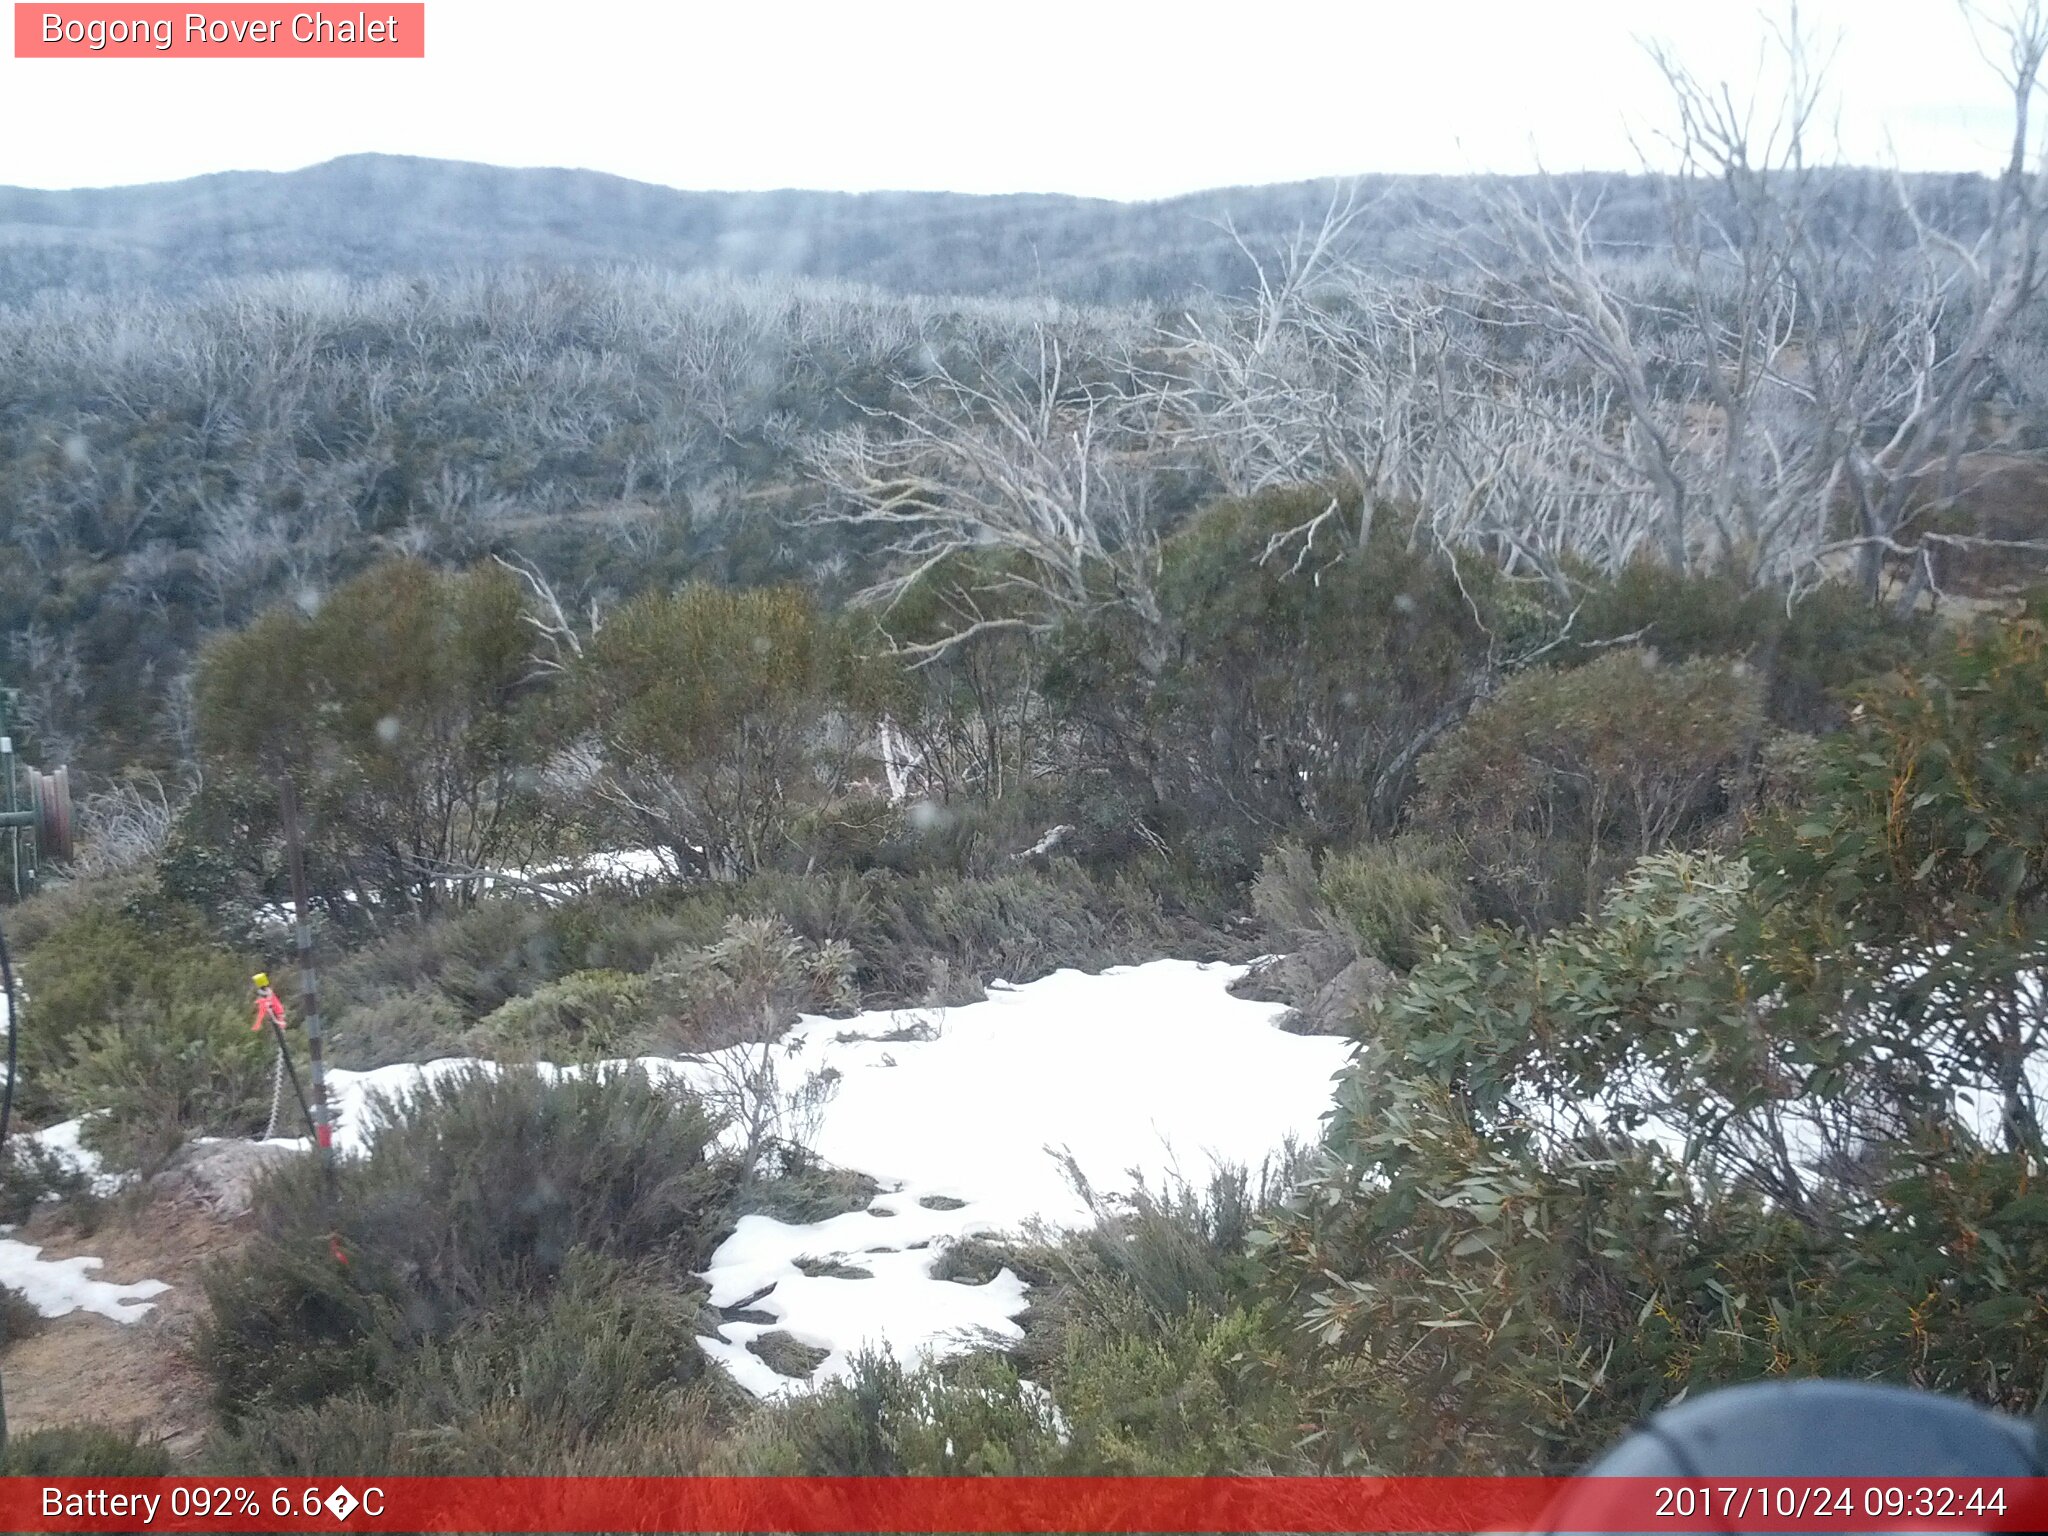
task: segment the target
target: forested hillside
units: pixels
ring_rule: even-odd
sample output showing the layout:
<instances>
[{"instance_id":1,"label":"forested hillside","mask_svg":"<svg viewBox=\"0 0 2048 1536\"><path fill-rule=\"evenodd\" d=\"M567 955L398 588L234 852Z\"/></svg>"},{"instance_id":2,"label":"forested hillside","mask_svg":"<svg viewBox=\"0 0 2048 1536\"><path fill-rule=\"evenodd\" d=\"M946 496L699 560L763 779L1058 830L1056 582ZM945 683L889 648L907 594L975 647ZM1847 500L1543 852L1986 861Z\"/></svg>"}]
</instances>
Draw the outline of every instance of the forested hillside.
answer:
<instances>
[{"instance_id":1,"label":"forested hillside","mask_svg":"<svg viewBox=\"0 0 2048 1536\"><path fill-rule=\"evenodd\" d=\"M536 562L562 600L600 609L651 582L798 579L835 601L915 567L872 508L892 476L921 487L915 551L1015 545L1071 596L1098 555L1147 588L1158 539L1207 498L1290 484L1350 482L1349 510L1307 524L1285 561L1304 570L1367 532L1378 503L1421 510L1432 535L1564 593L1567 559L1611 573L1639 559L1797 591L1852 560L1872 597L1887 564L1924 598L1938 553L1957 559L1980 536L2025 563L2043 361L2038 308L2003 290L2034 216L1986 188L1910 211L1973 237L1991 267L1928 260L1935 232L1897 249L1788 243L1826 217L1830 188L1802 183L1789 203L1748 208L1772 284L1706 262L1707 215L1673 191L1664 250L1608 241L1576 212L1569 187L1467 189L1491 210L1484 230L1437 228L1440 247L1462 237L1465 267L1433 277L1389 270L1366 259L1388 208L1363 188L1343 188L1285 240L1234 251L1242 297L1186 290L1118 310L1042 299L897 296L869 288L602 268L357 281L307 274L216 283L187 296L74 297L0 311L0 613L27 738L42 756L100 773L190 760L184 689L201 638L397 551L457 563L498 554ZM1062 552L1035 547L1039 497L1093 496L1089 518Z\"/></svg>"}]
</instances>

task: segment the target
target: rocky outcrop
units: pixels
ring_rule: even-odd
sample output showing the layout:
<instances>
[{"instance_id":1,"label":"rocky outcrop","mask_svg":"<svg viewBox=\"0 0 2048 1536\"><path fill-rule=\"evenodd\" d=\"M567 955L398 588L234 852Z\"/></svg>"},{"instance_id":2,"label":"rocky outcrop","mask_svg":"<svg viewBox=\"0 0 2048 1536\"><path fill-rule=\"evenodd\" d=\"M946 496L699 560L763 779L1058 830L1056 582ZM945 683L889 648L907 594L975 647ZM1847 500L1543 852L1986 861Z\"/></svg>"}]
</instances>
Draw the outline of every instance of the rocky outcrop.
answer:
<instances>
[{"instance_id":1,"label":"rocky outcrop","mask_svg":"<svg viewBox=\"0 0 2048 1536\"><path fill-rule=\"evenodd\" d=\"M188 1143L150 1183L160 1198L199 1204L220 1218L234 1218L247 1212L251 1207L255 1182L264 1171L287 1159L305 1155L287 1147L242 1140L221 1140Z\"/></svg>"},{"instance_id":2,"label":"rocky outcrop","mask_svg":"<svg viewBox=\"0 0 2048 1536\"><path fill-rule=\"evenodd\" d=\"M1345 1034L1354 1031L1360 1018L1397 986L1399 975L1378 959L1356 956L1347 946L1325 940L1290 954L1262 961L1230 989L1234 995L1252 1000L1282 1003L1290 1010L1281 1027L1305 1034Z\"/></svg>"},{"instance_id":3,"label":"rocky outcrop","mask_svg":"<svg viewBox=\"0 0 2048 1536\"><path fill-rule=\"evenodd\" d=\"M1299 1033L1346 1034L1356 1031L1362 1019L1399 985L1400 976L1384 963L1368 956L1353 960L1318 990L1308 1006L1301 1011L1304 1021Z\"/></svg>"}]
</instances>

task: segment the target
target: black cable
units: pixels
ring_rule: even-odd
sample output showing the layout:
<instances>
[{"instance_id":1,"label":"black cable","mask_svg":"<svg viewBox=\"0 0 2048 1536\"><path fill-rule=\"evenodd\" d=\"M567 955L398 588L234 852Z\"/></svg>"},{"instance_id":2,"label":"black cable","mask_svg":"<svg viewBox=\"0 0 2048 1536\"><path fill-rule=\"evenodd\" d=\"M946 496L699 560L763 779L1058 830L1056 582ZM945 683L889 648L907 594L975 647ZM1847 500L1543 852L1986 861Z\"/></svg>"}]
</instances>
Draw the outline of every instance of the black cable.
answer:
<instances>
[{"instance_id":1,"label":"black cable","mask_svg":"<svg viewBox=\"0 0 2048 1536\"><path fill-rule=\"evenodd\" d=\"M0 1090L0 1155L4 1155L5 1142L11 1122L18 1054L19 1016L14 975L5 942L4 930L0 930L0 982L4 982L8 1029L7 1034L6 1075L4 1090Z\"/></svg>"},{"instance_id":2,"label":"black cable","mask_svg":"<svg viewBox=\"0 0 2048 1536\"><path fill-rule=\"evenodd\" d=\"M5 1167L5 1143L11 1120L18 1061L18 1044L21 1019L14 976L5 940L4 929L0 929L0 986L4 986L7 1019L6 1081L0 1092L0 1169ZM0 1391L0 1463L4 1463L8 1436L4 1397L4 1391ZM7 1342L1 1336L0 1346Z\"/></svg>"}]
</instances>

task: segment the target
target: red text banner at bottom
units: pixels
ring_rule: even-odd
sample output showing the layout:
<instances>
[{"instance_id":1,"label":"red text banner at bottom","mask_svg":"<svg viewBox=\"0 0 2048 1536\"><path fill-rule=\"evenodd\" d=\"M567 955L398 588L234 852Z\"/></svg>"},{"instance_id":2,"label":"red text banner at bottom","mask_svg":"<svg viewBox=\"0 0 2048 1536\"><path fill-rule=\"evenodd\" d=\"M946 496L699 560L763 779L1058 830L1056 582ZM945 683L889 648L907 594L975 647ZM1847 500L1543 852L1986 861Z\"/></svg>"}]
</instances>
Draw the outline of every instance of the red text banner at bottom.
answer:
<instances>
[{"instance_id":1,"label":"red text banner at bottom","mask_svg":"<svg viewBox=\"0 0 2048 1536\"><path fill-rule=\"evenodd\" d=\"M469 1532L882 1533L929 1536L945 1533L1153 1533L1526 1532L2048 1531L2048 1479L1282 1478L352 1478L335 1479L0 1478L0 1530L16 1532Z\"/></svg>"}]
</instances>

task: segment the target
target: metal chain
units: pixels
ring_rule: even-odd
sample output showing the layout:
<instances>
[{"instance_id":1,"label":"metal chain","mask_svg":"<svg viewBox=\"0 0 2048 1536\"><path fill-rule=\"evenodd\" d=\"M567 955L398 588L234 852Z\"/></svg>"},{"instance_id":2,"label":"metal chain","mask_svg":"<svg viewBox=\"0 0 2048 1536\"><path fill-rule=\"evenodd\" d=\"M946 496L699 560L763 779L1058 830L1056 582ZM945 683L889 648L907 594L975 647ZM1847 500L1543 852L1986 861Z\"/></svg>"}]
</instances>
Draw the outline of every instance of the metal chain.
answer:
<instances>
[{"instance_id":1,"label":"metal chain","mask_svg":"<svg viewBox=\"0 0 2048 1536\"><path fill-rule=\"evenodd\" d=\"M276 1137L283 1106L283 1094L285 1082L285 1060L281 1041L274 1065L272 1101L267 1125L263 1139L268 1140Z\"/></svg>"}]
</instances>

